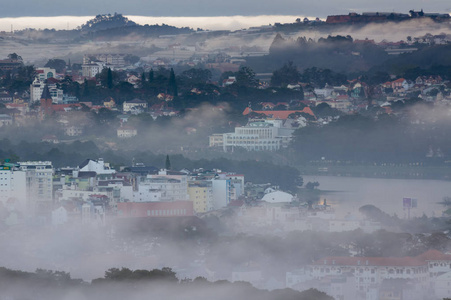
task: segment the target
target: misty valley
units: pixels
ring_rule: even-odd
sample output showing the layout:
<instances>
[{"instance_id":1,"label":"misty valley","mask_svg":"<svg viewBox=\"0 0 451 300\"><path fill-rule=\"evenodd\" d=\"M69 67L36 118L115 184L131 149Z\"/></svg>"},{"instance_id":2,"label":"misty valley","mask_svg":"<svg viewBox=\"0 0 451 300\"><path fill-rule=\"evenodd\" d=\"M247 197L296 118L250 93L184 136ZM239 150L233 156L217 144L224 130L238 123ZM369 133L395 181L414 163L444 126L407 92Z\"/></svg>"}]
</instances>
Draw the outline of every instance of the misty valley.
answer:
<instances>
[{"instance_id":1,"label":"misty valley","mask_svg":"<svg viewBox=\"0 0 451 300\"><path fill-rule=\"evenodd\" d=\"M451 299L451 16L447 13L413 9L407 12L354 12L322 18L297 18L291 23L277 23L236 30L214 30L158 24L139 24L119 13L98 15L74 29L20 29L0 32L0 255L0 300L81 299L195 299L422 300Z\"/></svg>"}]
</instances>

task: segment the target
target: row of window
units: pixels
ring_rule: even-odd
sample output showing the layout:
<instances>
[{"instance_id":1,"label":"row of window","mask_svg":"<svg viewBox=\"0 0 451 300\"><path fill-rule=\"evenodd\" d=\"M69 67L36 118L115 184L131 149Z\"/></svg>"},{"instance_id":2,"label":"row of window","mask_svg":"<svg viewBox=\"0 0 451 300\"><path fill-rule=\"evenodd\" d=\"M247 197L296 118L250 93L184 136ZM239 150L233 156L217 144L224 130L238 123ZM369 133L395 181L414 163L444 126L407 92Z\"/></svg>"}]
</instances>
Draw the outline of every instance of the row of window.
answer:
<instances>
[{"instance_id":1,"label":"row of window","mask_svg":"<svg viewBox=\"0 0 451 300\"><path fill-rule=\"evenodd\" d=\"M171 216L182 215L186 215L186 209L171 209L169 210L147 210L147 216Z\"/></svg>"}]
</instances>

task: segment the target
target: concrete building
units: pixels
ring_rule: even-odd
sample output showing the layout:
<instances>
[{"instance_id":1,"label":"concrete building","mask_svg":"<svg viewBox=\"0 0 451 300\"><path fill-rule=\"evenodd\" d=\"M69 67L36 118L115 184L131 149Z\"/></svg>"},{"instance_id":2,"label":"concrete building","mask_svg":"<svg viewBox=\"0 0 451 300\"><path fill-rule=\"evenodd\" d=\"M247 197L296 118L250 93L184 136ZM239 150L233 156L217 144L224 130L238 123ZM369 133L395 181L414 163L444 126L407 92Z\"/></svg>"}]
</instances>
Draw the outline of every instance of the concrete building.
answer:
<instances>
[{"instance_id":1,"label":"concrete building","mask_svg":"<svg viewBox=\"0 0 451 300\"><path fill-rule=\"evenodd\" d=\"M220 147L222 148L224 144L223 142L224 140L224 135L222 134L214 134L210 136L209 137L209 147Z\"/></svg>"},{"instance_id":2,"label":"concrete building","mask_svg":"<svg viewBox=\"0 0 451 300\"><path fill-rule=\"evenodd\" d=\"M102 62L91 62L82 65L82 76L86 78L92 78L94 77L102 71L106 66L106 64Z\"/></svg>"},{"instance_id":3,"label":"concrete building","mask_svg":"<svg viewBox=\"0 0 451 300\"><path fill-rule=\"evenodd\" d=\"M37 74L36 78L41 81L43 82L47 79L51 78L55 78L56 74L56 70L52 68L43 67L41 68L36 68L36 72Z\"/></svg>"},{"instance_id":4,"label":"concrete building","mask_svg":"<svg viewBox=\"0 0 451 300\"><path fill-rule=\"evenodd\" d=\"M87 159L79 166L79 172L94 172L98 175L109 175L114 174L117 172L115 170L110 167L109 163L105 163L102 157L97 160ZM77 174L76 178L78 176L78 172Z\"/></svg>"},{"instance_id":5,"label":"concrete building","mask_svg":"<svg viewBox=\"0 0 451 300\"><path fill-rule=\"evenodd\" d=\"M50 95L53 103L63 103L63 91L62 89L58 89L56 84L52 83L46 84L44 80L40 80L39 78L36 78L32 83L30 86L30 102L32 102L39 101L44 91L44 87L47 85L49 90Z\"/></svg>"},{"instance_id":6,"label":"concrete building","mask_svg":"<svg viewBox=\"0 0 451 300\"><path fill-rule=\"evenodd\" d=\"M214 209L220 209L225 207L230 203L231 199L231 191L232 187L231 180L227 179L212 179L213 199L214 199L213 206Z\"/></svg>"},{"instance_id":7,"label":"concrete building","mask_svg":"<svg viewBox=\"0 0 451 300\"><path fill-rule=\"evenodd\" d=\"M144 186L150 191L156 192L160 192L161 196L160 201L189 201L188 186L188 178L187 174L165 170L161 170L157 175L148 175L144 180L139 183L139 186Z\"/></svg>"},{"instance_id":8,"label":"concrete building","mask_svg":"<svg viewBox=\"0 0 451 300\"><path fill-rule=\"evenodd\" d=\"M148 106L148 103L145 101L136 98L134 99L129 101L125 101L123 104L123 112L126 113L131 113L134 111L143 111L147 110Z\"/></svg>"},{"instance_id":9,"label":"concrete building","mask_svg":"<svg viewBox=\"0 0 451 300\"><path fill-rule=\"evenodd\" d=\"M181 217L192 216L194 215L193 204L191 201L175 201L171 202L144 202L140 203L136 202L128 202L118 203L118 217L122 218L129 217Z\"/></svg>"},{"instance_id":10,"label":"concrete building","mask_svg":"<svg viewBox=\"0 0 451 300\"><path fill-rule=\"evenodd\" d=\"M133 137L137 135L137 130L135 127L127 125L123 125L117 129L117 136L120 138L129 138Z\"/></svg>"},{"instance_id":11,"label":"concrete building","mask_svg":"<svg viewBox=\"0 0 451 300\"><path fill-rule=\"evenodd\" d=\"M222 142L218 133L209 137L210 141L210 147L222 145L224 152L230 152L236 150L234 149L240 147L250 151L260 151L264 150L269 151L275 151L287 146L291 139L292 134L296 128L292 126L294 124L289 120L284 120L277 119L273 120L255 120L251 121L245 126L235 128L235 132L222 134Z\"/></svg>"},{"instance_id":12,"label":"concrete building","mask_svg":"<svg viewBox=\"0 0 451 300\"><path fill-rule=\"evenodd\" d=\"M194 212L197 213L202 213L210 211L214 209L213 185L211 181L207 181L201 180L203 181L190 181L188 184L188 189L189 199L193 202Z\"/></svg>"},{"instance_id":13,"label":"concrete building","mask_svg":"<svg viewBox=\"0 0 451 300\"><path fill-rule=\"evenodd\" d=\"M0 166L0 200L5 207L12 209L24 210L26 207L27 200L26 176L26 172L19 169L19 165L15 164L6 163Z\"/></svg>"},{"instance_id":14,"label":"concrete building","mask_svg":"<svg viewBox=\"0 0 451 300\"><path fill-rule=\"evenodd\" d=\"M26 173L26 183L27 199L29 208L33 210L48 210L53 205L53 176L54 170L51 161L28 161L26 162L19 162L20 169Z\"/></svg>"}]
</instances>

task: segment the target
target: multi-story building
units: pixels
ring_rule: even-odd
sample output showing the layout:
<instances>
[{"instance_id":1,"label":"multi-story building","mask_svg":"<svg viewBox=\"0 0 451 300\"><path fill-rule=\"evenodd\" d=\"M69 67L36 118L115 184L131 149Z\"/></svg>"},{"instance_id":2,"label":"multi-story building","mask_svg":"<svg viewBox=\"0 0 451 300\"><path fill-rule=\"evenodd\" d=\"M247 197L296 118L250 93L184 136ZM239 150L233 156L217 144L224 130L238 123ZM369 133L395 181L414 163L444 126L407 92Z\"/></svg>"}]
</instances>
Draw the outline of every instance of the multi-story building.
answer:
<instances>
[{"instance_id":1,"label":"multi-story building","mask_svg":"<svg viewBox=\"0 0 451 300\"><path fill-rule=\"evenodd\" d=\"M0 165L0 201L3 205L7 207L12 206L11 208L17 209L21 210L26 208L26 199L27 195L26 182L26 172L20 170L17 164L7 163Z\"/></svg>"},{"instance_id":2,"label":"multi-story building","mask_svg":"<svg viewBox=\"0 0 451 300\"><path fill-rule=\"evenodd\" d=\"M26 172L26 188L28 205L30 209L50 209L53 203L53 176L54 170L51 161L29 161L25 162L19 162L19 169Z\"/></svg>"},{"instance_id":3,"label":"multi-story building","mask_svg":"<svg viewBox=\"0 0 451 300\"><path fill-rule=\"evenodd\" d=\"M415 289L420 293L416 299L423 299L425 293L429 293L435 289L437 296L450 295L448 288L443 283L449 276L444 274L450 273L451 259L451 255L447 255L435 250L430 250L422 254L414 257L329 257L318 260L308 266L307 271L309 277L315 281L322 280L326 278L340 278L349 277L353 279L353 287L356 294L365 299L371 296L375 290L380 290L382 283L393 280L405 280L415 283Z\"/></svg>"},{"instance_id":4,"label":"multi-story building","mask_svg":"<svg viewBox=\"0 0 451 300\"><path fill-rule=\"evenodd\" d=\"M202 213L207 212L213 210L214 206L213 189L213 185L211 181L203 180L197 181L190 181L188 184L188 193L191 202L192 200L195 213Z\"/></svg>"},{"instance_id":5,"label":"multi-story building","mask_svg":"<svg viewBox=\"0 0 451 300\"><path fill-rule=\"evenodd\" d=\"M148 175L145 177L139 177L135 185L135 189L133 192L133 202L160 202L183 201L189 201L187 175L182 173L164 170L160 170L158 174Z\"/></svg>"},{"instance_id":6,"label":"multi-story building","mask_svg":"<svg viewBox=\"0 0 451 300\"><path fill-rule=\"evenodd\" d=\"M213 205L214 209L220 209L225 207L231 202L232 188L231 180L229 179L225 179L215 178L211 180L212 183L214 204Z\"/></svg>"},{"instance_id":7,"label":"multi-story building","mask_svg":"<svg viewBox=\"0 0 451 300\"><path fill-rule=\"evenodd\" d=\"M191 201L176 201L172 202L146 202L142 203L134 202L124 202L118 203L117 207L118 213L118 217L124 218L125 217L181 217L192 216L194 215L193 204Z\"/></svg>"},{"instance_id":8,"label":"multi-story building","mask_svg":"<svg viewBox=\"0 0 451 300\"><path fill-rule=\"evenodd\" d=\"M42 68L37 68L36 71L37 75L36 78L41 81L43 82L44 81L47 79L51 78L55 78L56 74L56 70L52 68L48 68L44 67Z\"/></svg>"},{"instance_id":9,"label":"multi-story building","mask_svg":"<svg viewBox=\"0 0 451 300\"><path fill-rule=\"evenodd\" d=\"M82 76L88 78L92 78L94 77L102 71L106 66L106 64L102 62L91 62L82 65Z\"/></svg>"},{"instance_id":10,"label":"multi-story building","mask_svg":"<svg viewBox=\"0 0 451 300\"><path fill-rule=\"evenodd\" d=\"M278 120L252 120L245 126L235 128L235 132L231 133L215 134L209 137L211 147L216 147L222 145L224 152L230 152L239 147L243 148L249 151L262 151L260 150L274 151L278 150L282 147L286 147L291 139L291 135L295 128L291 126L290 120ZM290 126L284 126L289 123Z\"/></svg>"},{"instance_id":11,"label":"multi-story building","mask_svg":"<svg viewBox=\"0 0 451 300\"><path fill-rule=\"evenodd\" d=\"M63 90L57 88L56 84L52 83L50 84L46 84L44 80L40 80L39 78L36 78L30 86L30 102L34 102L40 100L46 85L48 86L49 92L53 103L62 103L63 101Z\"/></svg>"},{"instance_id":12,"label":"multi-story building","mask_svg":"<svg viewBox=\"0 0 451 300\"><path fill-rule=\"evenodd\" d=\"M220 147L222 148L224 144L223 145L224 135L222 134L214 134L210 136L209 137L209 147Z\"/></svg>"},{"instance_id":13,"label":"multi-story building","mask_svg":"<svg viewBox=\"0 0 451 300\"><path fill-rule=\"evenodd\" d=\"M125 60L126 54L96 54L94 55L84 55L83 60L83 64L88 64L92 62L93 61L97 61L116 66L124 66L125 64Z\"/></svg>"}]
</instances>

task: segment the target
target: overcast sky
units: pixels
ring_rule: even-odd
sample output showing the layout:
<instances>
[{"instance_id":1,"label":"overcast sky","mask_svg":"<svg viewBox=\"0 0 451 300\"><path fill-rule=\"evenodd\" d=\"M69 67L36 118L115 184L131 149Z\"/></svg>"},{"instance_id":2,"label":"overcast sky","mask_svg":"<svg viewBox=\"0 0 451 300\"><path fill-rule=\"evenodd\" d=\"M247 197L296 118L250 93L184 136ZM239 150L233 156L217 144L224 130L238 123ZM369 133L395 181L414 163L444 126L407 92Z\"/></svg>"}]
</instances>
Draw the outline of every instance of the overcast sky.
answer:
<instances>
[{"instance_id":1,"label":"overcast sky","mask_svg":"<svg viewBox=\"0 0 451 300\"><path fill-rule=\"evenodd\" d=\"M360 12L371 11L390 12L394 11L406 13L411 9L418 10L422 8L428 12L451 12L451 0L381 0L377 1L359 0L311 0L307 1L299 0L197 0L82 0L75 1L36 0L0 0L0 17L41 16L57 16L61 15L82 16L90 16L98 14L112 13L116 12L128 15L161 16L220 16L243 15L293 15L325 17L332 14L343 14L353 11Z\"/></svg>"}]
</instances>

